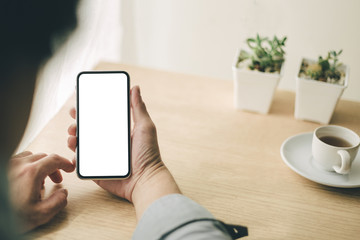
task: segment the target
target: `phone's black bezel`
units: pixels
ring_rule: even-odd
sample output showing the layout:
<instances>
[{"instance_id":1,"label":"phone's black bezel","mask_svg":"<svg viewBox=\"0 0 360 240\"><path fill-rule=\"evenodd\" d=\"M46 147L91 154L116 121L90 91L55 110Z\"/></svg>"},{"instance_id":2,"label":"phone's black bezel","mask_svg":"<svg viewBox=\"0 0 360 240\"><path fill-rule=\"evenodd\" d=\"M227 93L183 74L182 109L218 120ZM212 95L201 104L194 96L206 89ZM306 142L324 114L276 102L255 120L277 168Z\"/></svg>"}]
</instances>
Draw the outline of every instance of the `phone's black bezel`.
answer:
<instances>
[{"instance_id":1,"label":"phone's black bezel","mask_svg":"<svg viewBox=\"0 0 360 240\"><path fill-rule=\"evenodd\" d=\"M128 73L124 71L82 71L77 75L76 90L76 115L77 129L76 133L77 139L76 161L77 165L76 170L78 177L82 179L122 179L130 177L131 171L131 128L130 105L130 77ZM79 124L79 111L80 113L79 104L79 79L82 74L125 74L127 78L127 95L128 129L128 166L129 166L127 175L121 176L82 176L80 173L80 160L79 155L80 151L79 144L79 128L81 127Z\"/></svg>"}]
</instances>

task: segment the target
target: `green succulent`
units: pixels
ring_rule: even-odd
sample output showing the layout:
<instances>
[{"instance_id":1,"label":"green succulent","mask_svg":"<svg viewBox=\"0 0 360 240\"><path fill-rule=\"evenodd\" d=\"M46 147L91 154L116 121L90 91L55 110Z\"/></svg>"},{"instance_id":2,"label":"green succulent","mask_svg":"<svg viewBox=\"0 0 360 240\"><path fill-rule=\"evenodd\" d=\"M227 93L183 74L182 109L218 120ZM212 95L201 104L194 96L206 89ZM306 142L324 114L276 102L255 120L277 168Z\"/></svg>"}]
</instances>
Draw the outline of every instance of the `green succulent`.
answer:
<instances>
[{"instance_id":1,"label":"green succulent","mask_svg":"<svg viewBox=\"0 0 360 240\"><path fill-rule=\"evenodd\" d=\"M252 52L248 52L244 50L241 50L238 59L236 66L238 67L241 62L249 59L250 63L248 67L252 70L257 70L261 72L280 72L281 67L284 61L285 50L283 50L287 37L280 39L278 37L274 36L272 40L266 37L261 37L257 34L256 38L248 38L246 41L251 51Z\"/></svg>"},{"instance_id":2,"label":"green succulent","mask_svg":"<svg viewBox=\"0 0 360 240\"><path fill-rule=\"evenodd\" d=\"M342 74L339 68L339 67L343 64L339 62L338 58L339 56L342 52L342 50L341 50L337 52L335 51L329 51L326 58L319 56L318 60L316 63L305 66L304 73L312 79L327 82L338 82L341 78Z\"/></svg>"}]
</instances>

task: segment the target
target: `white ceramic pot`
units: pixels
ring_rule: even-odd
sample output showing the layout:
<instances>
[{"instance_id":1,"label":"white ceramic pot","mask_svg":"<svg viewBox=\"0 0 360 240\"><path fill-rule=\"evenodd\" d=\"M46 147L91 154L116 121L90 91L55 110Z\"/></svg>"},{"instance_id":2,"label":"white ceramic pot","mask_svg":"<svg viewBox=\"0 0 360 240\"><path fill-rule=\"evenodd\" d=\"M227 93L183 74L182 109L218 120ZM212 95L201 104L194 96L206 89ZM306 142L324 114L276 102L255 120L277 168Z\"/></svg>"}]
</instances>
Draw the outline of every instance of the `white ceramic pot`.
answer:
<instances>
[{"instance_id":1,"label":"white ceramic pot","mask_svg":"<svg viewBox=\"0 0 360 240\"><path fill-rule=\"evenodd\" d=\"M298 119L311 121L320 123L324 124L328 124L330 121L337 103L348 84L349 68L345 65L340 66L345 72L345 80L343 85L336 84L332 83L328 83L315 80L300 78L299 75L296 78L296 88L295 111L295 118ZM311 63L316 61L306 59L302 59ZM299 74L300 68L298 72ZM300 66L301 69L301 63Z\"/></svg>"},{"instance_id":2,"label":"white ceramic pot","mask_svg":"<svg viewBox=\"0 0 360 240\"><path fill-rule=\"evenodd\" d=\"M280 80L281 74L275 73L266 73L244 69L240 69L236 67L237 55L234 64L232 68L234 81L234 102L235 108L248 111L266 114L268 113L271 105L274 93Z\"/></svg>"}]
</instances>

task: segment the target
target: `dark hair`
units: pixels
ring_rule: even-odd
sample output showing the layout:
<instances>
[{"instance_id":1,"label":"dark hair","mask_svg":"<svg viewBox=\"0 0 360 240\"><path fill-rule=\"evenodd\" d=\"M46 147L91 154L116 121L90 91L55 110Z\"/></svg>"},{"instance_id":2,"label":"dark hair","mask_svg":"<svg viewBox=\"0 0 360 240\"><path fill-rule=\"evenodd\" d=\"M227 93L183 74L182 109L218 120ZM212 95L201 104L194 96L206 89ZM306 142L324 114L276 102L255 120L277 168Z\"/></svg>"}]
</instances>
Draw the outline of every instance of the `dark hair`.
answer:
<instances>
[{"instance_id":1,"label":"dark hair","mask_svg":"<svg viewBox=\"0 0 360 240\"><path fill-rule=\"evenodd\" d=\"M26 118L30 108L35 77L33 76L24 75L24 79L18 79L12 74L20 72L28 66L36 73L41 63L45 61L52 53L52 49L51 42L57 37L64 40L68 34L76 27L77 23L76 13L78 0L0 0L0 99L0 111L2 115L0 117L1 130L5 129L12 123L15 116L11 110L3 111L11 109L6 101L24 99L15 103L23 106L27 103L28 107L22 107L17 116L19 118ZM10 210L10 205L7 199L6 176L4 165L4 159L0 159L0 168L1 172L0 177L0 239L17 239L21 238L14 233L12 217ZM25 127L25 120L23 125L16 126L12 128L13 132L1 132L0 144L6 148L10 134L16 139L20 137ZM9 157L3 156L1 152L0 157ZM11 152L12 148L7 151ZM7 96L15 96L10 98Z\"/></svg>"},{"instance_id":2,"label":"dark hair","mask_svg":"<svg viewBox=\"0 0 360 240\"><path fill-rule=\"evenodd\" d=\"M17 65L15 63L23 58L38 65L52 54L52 48L51 43L54 38L61 36L62 39L77 26L77 22L76 13L78 0L0 0L0 29L1 33L0 44L0 68L4 68L2 74L13 71L12 67Z\"/></svg>"}]
</instances>

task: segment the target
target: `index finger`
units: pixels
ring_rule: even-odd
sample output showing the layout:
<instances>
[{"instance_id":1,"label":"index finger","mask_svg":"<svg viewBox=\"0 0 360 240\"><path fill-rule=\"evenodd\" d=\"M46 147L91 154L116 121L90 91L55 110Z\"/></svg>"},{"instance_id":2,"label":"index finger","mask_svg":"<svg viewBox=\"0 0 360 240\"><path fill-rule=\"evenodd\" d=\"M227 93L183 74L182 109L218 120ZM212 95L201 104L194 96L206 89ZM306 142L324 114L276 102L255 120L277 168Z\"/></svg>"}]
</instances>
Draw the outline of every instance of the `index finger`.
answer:
<instances>
[{"instance_id":1,"label":"index finger","mask_svg":"<svg viewBox=\"0 0 360 240\"><path fill-rule=\"evenodd\" d=\"M15 155L12 157L13 159L16 158L20 158L25 157L33 154L32 153L31 151L25 151L20 153L19 153Z\"/></svg>"},{"instance_id":2,"label":"index finger","mask_svg":"<svg viewBox=\"0 0 360 240\"><path fill-rule=\"evenodd\" d=\"M76 111L75 107L72 107L69 112L71 117L74 119L76 119Z\"/></svg>"},{"instance_id":3,"label":"index finger","mask_svg":"<svg viewBox=\"0 0 360 240\"><path fill-rule=\"evenodd\" d=\"M59 169L61 169L65 171L66 172L70 172L74 171L75 167L72 162L71 162L67 159L56 154L52 154L42 159L37 162L39 166L39 172L38 177L39 177L41 181Z\"/></svg>"}]
</instances>

